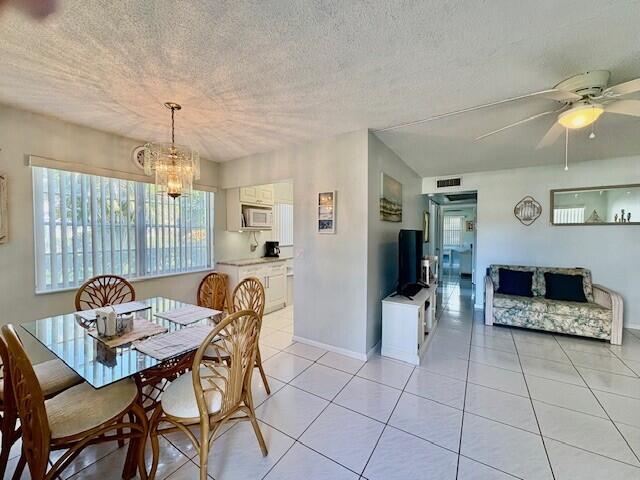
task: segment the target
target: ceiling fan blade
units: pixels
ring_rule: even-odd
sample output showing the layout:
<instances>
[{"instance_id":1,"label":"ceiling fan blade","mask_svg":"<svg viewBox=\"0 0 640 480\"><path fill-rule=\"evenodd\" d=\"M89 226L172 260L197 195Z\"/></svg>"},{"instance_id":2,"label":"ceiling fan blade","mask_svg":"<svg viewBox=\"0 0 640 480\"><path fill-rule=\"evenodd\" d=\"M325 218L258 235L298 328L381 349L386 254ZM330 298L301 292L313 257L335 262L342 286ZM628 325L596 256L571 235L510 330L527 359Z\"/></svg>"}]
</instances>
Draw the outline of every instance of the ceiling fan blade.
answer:
<instances>
[{"instance_id":1,"label":"ceiling fan blade","mask_svg":"<svg viewBox=\"0 0 640 480\"><path fill-rule=\"evenodd\" d=\"M568 91L557 89L552 89L540 93L539 96L553 100L561 102L572 102L577 101L582 99L582 96Z\"/></svg>"},{"instance_id":2,"label":"ceiling fan blade","mask_svg":"<svg viewBox=\"0 0 640 480\"><path fill-rule=\"evenodd\" d=\"M540 142L537 144L536 149L544 148L551 145L565 132L565 128L556 121L551 128L547 132Z\"/></svg>"},{"instance_id":3,"label":"ceiling fan blade","mask_svg":"<svg viewBox=\"0 0 640 480\"><path fill-rule=\"evenodd\" d=\"M551 114L558 113L566 107L562 107L562 108L537 114L505 126L496 130L486 133L474 139L477 141L483 139L487 137L501 132L506 130L526 123L531 121L545 116Z\"/></svg>"},{"instance_id":4,"label":"ceiling fan blade","mask_svg":"<svg viewBox=\"0 0 640 480\"><path fill-rule=\"evenodd\" d=\"M602 96L607 97L615 97L630 94L635 92L640 91L640 78L638 78L633 80L609 87L602 92Z\"/></svg>"},{"instance_id":5,"label":"ceiling fan blade","mask_svg":"<svg viewBox=\"0 0 640 480\"><path fill-rule=\"evenodd\" d=\"M640 116L640 100L620 100L607 104L605 107L605 113L612 113L635 116Z\"/></svg>"}]
</instances>

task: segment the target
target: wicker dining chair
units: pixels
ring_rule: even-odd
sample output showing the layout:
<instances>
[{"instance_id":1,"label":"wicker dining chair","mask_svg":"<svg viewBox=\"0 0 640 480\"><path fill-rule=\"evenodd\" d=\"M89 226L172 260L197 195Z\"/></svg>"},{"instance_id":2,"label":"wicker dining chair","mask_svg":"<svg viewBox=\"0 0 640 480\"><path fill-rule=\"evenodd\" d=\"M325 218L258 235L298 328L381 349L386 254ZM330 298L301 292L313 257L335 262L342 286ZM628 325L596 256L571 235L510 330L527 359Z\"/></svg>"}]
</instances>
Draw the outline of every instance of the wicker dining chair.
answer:
<instances>
[{"instance_id":1,"label":"wicker dining chair","mask_svg":"<svg viewBox=\"0 0 640 480\"><path fill-rule=\"evenodd\" d=\"M0 381L0 430L2 435L0 453L0 478L4 478L12 446L21 436L21 428L17 426L18 414L11 383L11 375L8 366L9 359L7 347L0 334L0 370L2 374ZM34 371L45 399L50 398L67 389L82 382L82 379L59 359L55 359L37 364L33 366Z\"/></svg>"},{"instance_id":2,"label":"wicker dining chair","mask_svg":"<svg viewBox=\"0 0 640 480\"><path fill-rule=\"evenodd\" d=\"M200 480L207 480L208 460L210 445L216 434L228 420L247 420L251 422L263 455L268 453L265 442L256 419L251 390L251 380L257 349L260 326L260 319L255 311L243 310L229 315L219 323L205 339L195 354L191 372L181 376L170 384L164 392L150 420L150 434L153 457L149 478L154 479L158 464L159 454L159 435L179 431L185 433L194 446L200 457ZM200 438L198 439L188 427L200 425ZM218 354L217 358L211 358L209 351L213 348ZM159 429L161 423L170 425ZM243 412L244 416L235 416ZM230 357L230 362L223 361Z\"/></svg>"},{"instance_id":3,"label":"wicker dining chair","mask_svg":"<svg viewBox=\"0 0 640 480\"><path fill-rule=\"evenodd\" d=\"M136 297L134 286L124 278L116 275L100 275L89 279L78 289L75 299L75 307L77 311L94 309L97 308L134 301Z\"/></svg>"},{"instance_id":4,"label":"wicker dining chair","mask_svg":"<svg viewBox=\"0 0 640 480\"><path fill-rule=\"evenodd\" d=\"M131 439L123 472L123 478L133 478L136 465L141 478L147 479L144 457L144 447L148 430L148 423L144 410L138 405L138 391L133 380L124 380L100 389L95 389L86 382L68 389L47 400L35 372L12 325L6 325L1 328L7 347L9 369L13 391L22 430L22 453L20 464L27 462L32 479L51 480L60 476L63 471L86 446L121 439ZM51 450L67 450L47 469ZM129 416L130 421L124 423L125 416Z\"/></svg>"},{"instance_id":5,"label":"wicker dining chair","mask_svg":"<svg viewBox=\"0 0 640 480\"><path fill-rule=\"evenodd\" d=\"M232 295L232 311L247 310L255 311L260 320L261 326L265 307L265 294L263 285L257 277L248 277L241 281L234 289ZM259 344L256 351L256 359L255 366L259 371L267 394L270 394L270 389L262 363Z\"/></svg>"},{"instance_id":6,"label":"wicker dining chair","mask_svg":"<svg viewBox=\"0 0 640 480\"><path fill-rule=\"evenodd\" d=\"M228 275L220 272L213 272L206 275L202 280L199 285L197 293L197 304L200 306L221 311L229 311L228 300L229 295L228 286Z\"/></svg>"}]
</instances>

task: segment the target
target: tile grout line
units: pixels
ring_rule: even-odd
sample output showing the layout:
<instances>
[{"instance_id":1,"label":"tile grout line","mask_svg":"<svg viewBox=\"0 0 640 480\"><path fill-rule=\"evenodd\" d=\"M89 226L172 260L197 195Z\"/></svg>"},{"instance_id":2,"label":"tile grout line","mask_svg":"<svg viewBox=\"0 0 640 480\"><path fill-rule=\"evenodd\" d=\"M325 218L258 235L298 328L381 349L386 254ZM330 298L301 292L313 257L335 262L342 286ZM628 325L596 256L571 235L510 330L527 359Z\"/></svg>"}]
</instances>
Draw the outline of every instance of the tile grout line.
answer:
<instances>
[{"instance_id":1,"label":"tile grout line","mask_svg":"<svg viewBox=\"0 0 640 480\"><path fill-rule=\"evenodd\" d=\"M473 316L472 314L471 323L471 335L469 339L469 350L467 362L466 376L464 390L462 410L460 430L460 435L459 439L457 460L456 467L456 479L458 479L459 473L460 462L460 458L462 447L463 432L464 426L464 422L466 407L466 403L469 375L470 362L471 352L471 347L473 340L474 333L473 332Z\"/></svg>"},{"instance_id":2,"label":"tile grout line","mask_svg":"<svg viewBox=\"0 0 640 480\"><path fill-rule=\"evenodd\" d=\"M582 374L575 366L572 361L573 368L574 368L593 396L605 413L607 417L618 433L624 441L628 448L640 464L640 458L638 454L634 450L629 443L626 437L622 433L619 428L613 420L607 410L593 391L588 383L587 383ZM564 349L560 343L560 347L564 350Z\"/></svg>"},{"instance_id":3,"label":"tile grout line","mask_svg":"<svg viewBox=\"0 0 640 480\"><path fill-rule=\"evenodd\" d=\"M529 400L540 435L544 450L549 466L553 479L555 480L556 476L549 455L547 447L538 418L538 416L534 406L533 401L524 370L522 374L527 392L529 396ZM522 362L518 350L517 343L516 346L516 352L522 369ZM516 343L514 340L514 344Z\"/></svg>"}]
</instances>

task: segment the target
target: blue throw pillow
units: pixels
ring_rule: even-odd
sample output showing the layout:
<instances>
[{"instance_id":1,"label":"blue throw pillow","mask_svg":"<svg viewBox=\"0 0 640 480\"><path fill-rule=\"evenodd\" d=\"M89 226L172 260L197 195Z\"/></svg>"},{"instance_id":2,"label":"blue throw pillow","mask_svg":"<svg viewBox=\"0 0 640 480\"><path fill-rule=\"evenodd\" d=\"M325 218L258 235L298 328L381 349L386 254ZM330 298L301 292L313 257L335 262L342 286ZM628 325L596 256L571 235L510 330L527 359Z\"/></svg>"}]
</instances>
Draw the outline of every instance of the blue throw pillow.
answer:
<instances>
[{"instance_id":1,"label":"blue throw pillow","mask_svg":"<svg viewBox=\"0 0 640 480\"><path fill-rule=\"evenodd\" d=\"M583 275L572 275L556 273L548 273L544 273L545 281L545 289L546 291L545 298L555 300L569 301L586 303L587 301L584 291L583 279Z\"/></svg>"},{"instance_id":2,"label":"blue throw pillow","mask_svg":"<svg viewBox=\"0 0 640 480\"><path fill-rule=\"evenodd\" d=\"M528 297L533 297L532 288L533 271L519 271L501 268L499 268L499 282L497 293L508 295L514 295Z\"/></svg>"}]
</instances>

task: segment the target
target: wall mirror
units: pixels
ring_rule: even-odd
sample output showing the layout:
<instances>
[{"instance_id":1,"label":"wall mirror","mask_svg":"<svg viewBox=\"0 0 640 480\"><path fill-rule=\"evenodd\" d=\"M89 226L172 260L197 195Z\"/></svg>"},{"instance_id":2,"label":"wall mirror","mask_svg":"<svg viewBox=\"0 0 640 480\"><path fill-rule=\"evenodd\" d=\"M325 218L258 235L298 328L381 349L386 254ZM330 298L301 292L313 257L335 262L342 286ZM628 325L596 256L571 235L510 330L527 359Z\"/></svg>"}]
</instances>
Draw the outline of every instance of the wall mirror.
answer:
<instances>
[{"instance_id":1,"label":"wall mirror","mask_svg":"<svg viewBox=\"0 0 640 480\"><path fill-rule=\"evenodd\" d=\"M640 225L640 184L551 190L551 223L556 226L577 225Z\"/></svg>"}]
</instances>

